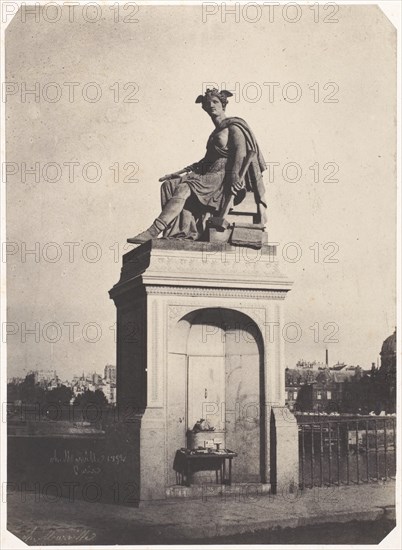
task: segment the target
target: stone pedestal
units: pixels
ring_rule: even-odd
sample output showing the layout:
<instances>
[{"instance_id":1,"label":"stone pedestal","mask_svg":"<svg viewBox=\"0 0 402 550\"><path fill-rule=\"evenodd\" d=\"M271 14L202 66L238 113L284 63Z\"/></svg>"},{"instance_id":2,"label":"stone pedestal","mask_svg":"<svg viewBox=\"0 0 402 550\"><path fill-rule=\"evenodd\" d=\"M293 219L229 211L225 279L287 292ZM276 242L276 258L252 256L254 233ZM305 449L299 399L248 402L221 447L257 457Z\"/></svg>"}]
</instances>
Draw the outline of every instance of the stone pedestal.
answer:
<instances>
[{"instance_id":1,"label":"stone pedestal","mask_svg":"<svg viewBox=\"0 0 402 550\"><path fill-rule=\"evenodd\" d=\"M270 483L275 487L282 484L281 480L298 479L297 427L290 411L286 415L286 423L281 420L278 411L285 403L284 372L283 301L292 284L279 270L275 247L266 245L257 250L216 243L191 242L156 238L124 255L120 281L109 292L117 307L117 401L121 419L133 413L141 418L138 470L129 481L138 484L140 501L165 498L169 488L177 482L173 466L176 449L186 446L186 431L192 428L191 407L195 407L191 393L197 390L197 378L188 379L198 370L212 373L212 379L200 382L206 399L202 406L217 429L226 429L226 444L240 455L234 462L234 480ZM224 367L222 382L215 381L221 362ZM223 397L215 396L219 384L224 384ZM226 402L229 396L240 396L230 402Z\"/></svg>"}]
</instances>

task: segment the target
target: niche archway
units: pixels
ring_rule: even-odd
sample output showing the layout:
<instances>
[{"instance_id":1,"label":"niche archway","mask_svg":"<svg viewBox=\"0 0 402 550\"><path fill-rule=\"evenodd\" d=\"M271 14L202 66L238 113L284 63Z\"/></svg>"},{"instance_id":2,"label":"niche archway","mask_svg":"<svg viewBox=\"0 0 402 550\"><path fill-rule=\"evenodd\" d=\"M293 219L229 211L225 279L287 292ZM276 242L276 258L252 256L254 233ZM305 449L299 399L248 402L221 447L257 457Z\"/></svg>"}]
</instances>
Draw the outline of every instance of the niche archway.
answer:
<instances>
[{"instance_id":1,"label":"niche archway","mask_svg":"<svg viewBox=\"0 0 402 550\"><path fill-rule=\"evenodd\" d=\"M172 466L176 450L186 445L186 430L192 428L196 417L205 416L216 429L224 428L226 433L226 447L239 453L234 463L233 482L265 482L266 462L266 423L264 401L264 349L262 336L255 322L247 315L237 310L213 307L194 310L182 317L173 329L169 343L167 378L167 476L169 485L176 483Z\"/></svg>"}]
</instances>

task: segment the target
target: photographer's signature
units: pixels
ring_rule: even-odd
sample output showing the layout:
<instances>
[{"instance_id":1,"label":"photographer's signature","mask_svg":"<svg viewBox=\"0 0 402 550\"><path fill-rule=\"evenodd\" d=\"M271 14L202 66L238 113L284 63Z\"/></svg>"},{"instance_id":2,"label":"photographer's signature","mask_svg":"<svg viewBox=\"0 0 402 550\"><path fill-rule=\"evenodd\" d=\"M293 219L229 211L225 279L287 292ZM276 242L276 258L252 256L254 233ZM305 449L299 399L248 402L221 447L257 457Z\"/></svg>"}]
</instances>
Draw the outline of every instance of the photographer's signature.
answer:
<instances>
[{"instance_id":1,"label":"photographer's signature","mask_svg":"<svg viewBox=\"0 0 402 550\"><path fill-rule=\"evenodd\" d=\"M56 544L60 545L65 544L84 544L92 542L96 539L96 532L83 528L72 528L40 529L36 526L29 531L25 531L19 535L24 542L31 545Z\"/></svg>"}]
</instances>

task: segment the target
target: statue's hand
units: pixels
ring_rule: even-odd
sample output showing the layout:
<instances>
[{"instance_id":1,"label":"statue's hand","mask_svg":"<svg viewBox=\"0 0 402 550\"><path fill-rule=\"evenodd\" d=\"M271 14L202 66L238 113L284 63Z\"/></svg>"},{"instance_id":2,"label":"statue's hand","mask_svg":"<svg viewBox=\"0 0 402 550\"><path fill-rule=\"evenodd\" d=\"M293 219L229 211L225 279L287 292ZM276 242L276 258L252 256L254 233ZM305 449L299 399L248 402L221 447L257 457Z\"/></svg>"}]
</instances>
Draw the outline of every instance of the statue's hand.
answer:
<instances>
[{"instance_id":1,"label":"statue's hand","mask_svg":"<svg viewBox=\"0 0 402 550\"><path fill-rule=\"evenodd\" d=\"M231 189L233 194L237 195L238 192L244 188L244 182L239 180L235 180L232 184Z\"/></svg>"},{"instance_id":2,"label":"statue's hand","mask_svg":"<svg viewBox=\"0 0 402 550\"><path fill-rule=\"evenodd\" d=\"M187 169L185 168L175 173L168 174L159 178L159 182L163 182L169 179L175 178L179 177L186 172L187 172Z\"/></svg>"}]
</instances>

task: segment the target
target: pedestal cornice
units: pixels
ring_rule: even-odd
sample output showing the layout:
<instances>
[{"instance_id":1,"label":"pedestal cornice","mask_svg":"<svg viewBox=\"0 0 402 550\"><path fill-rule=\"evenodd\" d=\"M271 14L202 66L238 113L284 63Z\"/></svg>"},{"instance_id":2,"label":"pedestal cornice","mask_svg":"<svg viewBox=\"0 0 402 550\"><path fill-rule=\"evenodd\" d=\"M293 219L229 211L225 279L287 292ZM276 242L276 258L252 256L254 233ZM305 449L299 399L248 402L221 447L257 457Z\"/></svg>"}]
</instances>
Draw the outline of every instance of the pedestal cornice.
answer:
<instances>
[{"instance_id":1,"label":"pedestal cornice","mask_svg":"<svg viewBox=\"0 0 402 550\"><path fill-rule=\"evenodd\" d=\"M265 245L259 250L216 243L199 242L165 239L154 239L138 247L124 255L120 280L109 293L112 298L119 294L139 285L155 287L163 287L162 293L168 293L170 287L177 289L181 287L191 288L240 289L251 291L274 291L285 293L291 289L292 282L280 272L275 246Z\"/></svg>"}]
</instances>

